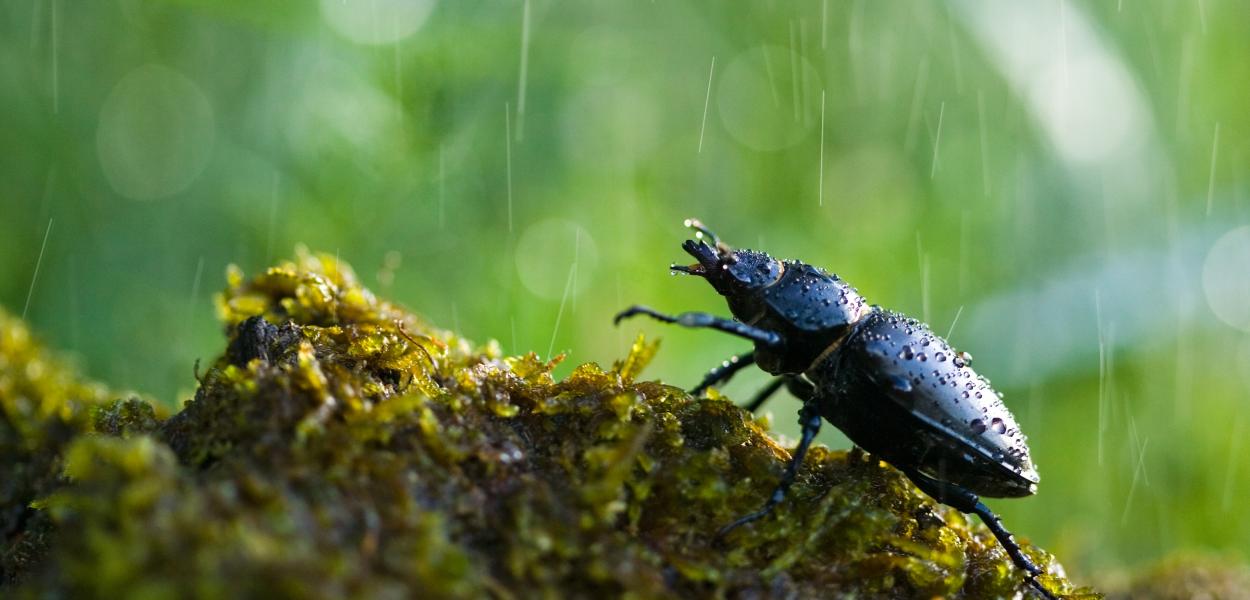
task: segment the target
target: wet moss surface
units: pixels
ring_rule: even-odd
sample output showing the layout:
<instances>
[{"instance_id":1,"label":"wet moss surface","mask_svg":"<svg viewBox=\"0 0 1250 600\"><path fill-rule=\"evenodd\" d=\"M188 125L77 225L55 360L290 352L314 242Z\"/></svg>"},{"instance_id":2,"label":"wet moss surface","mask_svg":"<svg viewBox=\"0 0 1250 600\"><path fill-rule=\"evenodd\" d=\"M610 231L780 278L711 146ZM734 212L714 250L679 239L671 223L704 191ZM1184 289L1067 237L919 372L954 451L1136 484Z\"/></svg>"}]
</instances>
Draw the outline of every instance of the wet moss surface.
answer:
<instances>
[{"instance_id":1,"label":"wet moss surface","mask_svg":"<svg viewBox=\"0 0 1250 600\"><path fill-rule=\"evenodd\" d=\"M1108 597L1114 600L1187 600L1196 598L1209 599L1242 599L1250 597L1250 566L1232 557L1207 556L1181 552L1167 558L1133 575L1118 581L1107 581L1109 592Z\"/></svg>"},{"instance_id":2,"label":"wet moss surface","mask_svg":"<svg viewBox=\"0 0 1250 600\"><path fill-rule=\"evenodd\" d=\"M719 597L996 598L1030 594L1004 552L981 523L933 502L892 468L858 451L813 449L789 498L771 517L737 530L718 546L716 529L762 504L790 456L751 415L719 396L695 399L676 387L639 378L658 346L640 338L626 358L607 368L584 363L562 382L552 378L553 364L533 355L503 356L495 343L478 347L370 294L335 258L304 254L249 280L233 268L217 305L228 337L222 356L201 373L196 397L167 419L142 399L122 398L81 380L32 341L23 323L0 315L0 457L9 473L0 485L1 570L4 595L95 597L279 596L290 597ZM1080 595L1051 554L1025 543L1026 552L1048 572L1043 583L1055 593Z\"/></svg>"}]
</instances>

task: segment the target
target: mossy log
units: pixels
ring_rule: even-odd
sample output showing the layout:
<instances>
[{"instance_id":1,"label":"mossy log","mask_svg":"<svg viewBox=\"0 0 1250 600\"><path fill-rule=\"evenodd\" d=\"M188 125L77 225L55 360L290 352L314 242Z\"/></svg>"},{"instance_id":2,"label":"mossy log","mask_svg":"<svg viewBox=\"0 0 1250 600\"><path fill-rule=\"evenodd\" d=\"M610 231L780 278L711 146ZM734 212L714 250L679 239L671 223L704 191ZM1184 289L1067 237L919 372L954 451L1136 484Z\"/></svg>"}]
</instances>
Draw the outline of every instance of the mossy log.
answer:
<instances>
[{"instance_id":1,"label":"mossy log","mask_svg":"<svg viewBox=\"0 0 1250 600\"><path fill-rule=\"evenodd\" d=\"M233 267L218 306L229 340L225 353L200 375L196 396L168 419L141 398L117 399L101 386L84 382L33 342L23 323L0 314L0 456L6 473L0 486L0 595L23 597L489 597L502 598L654 597L989 598L1029 596L1021 575L982 524L930 500L897 471L861 452L813 448L788 499L768 518L742 528L717 545L716 529L762 504L790 456L757 420L722 397L695 398L672 386L638 377L658 347L639 338L629 355L609 368L584 363L561 382L537 355L503 356L497 344L474 345L370 294L346 265L331 257L304 254L249 280ZM1057 594L1094 595L1071 586L1055 558L1025 541L1025 552L1046 570L1042 582Z\"/></svg>"}]
</instances>

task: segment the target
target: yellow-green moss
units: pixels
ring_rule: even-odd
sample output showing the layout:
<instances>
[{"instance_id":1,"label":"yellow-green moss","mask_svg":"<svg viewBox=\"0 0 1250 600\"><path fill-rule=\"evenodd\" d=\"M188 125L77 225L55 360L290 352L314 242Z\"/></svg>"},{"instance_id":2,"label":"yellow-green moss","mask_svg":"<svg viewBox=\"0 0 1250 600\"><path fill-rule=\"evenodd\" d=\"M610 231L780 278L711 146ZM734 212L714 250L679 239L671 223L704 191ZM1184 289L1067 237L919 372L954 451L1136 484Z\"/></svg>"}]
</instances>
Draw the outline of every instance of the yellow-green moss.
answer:
<instances>
[{"instance_id":1,"label":"yellow-green moss","mask_svg":"<svg viewBox=\"0 0 1250 600\"><path fill-rule=\"evenodd\" d=\"M569 597L1008 597L1025 590L1021 577L984 526L932 501L893 469L861 453L813 449L789 498L771 517L735 531L722 547L713 542L717 528L758 507L772 489L789 456L749 414L721 397L694 399L678 388L637 378L657 347L640 339L627 357L610 368L582 364L563 382L552 379L553 364L531 355L505 357L494 343L478 348L374 296L336 258L304 254L249 281L235 268L217 305L231 343L203 375L194 399L165 421L140 400L104 404L102 391L67 379L54 383L1 384L3 451L42 455L43 482L3 496L5 511L17 507L38 517L6 524L6 578L21 577L8 589L23 595L186 597L223 596L564 598ZM26 523L38 522L45 543L36 560L9 560ZM1058 593L1075 593L1053 556L1026 544L1026 550L1047 572L1045 584ZM5 346L2 378L40 351ZM50 418L68 430L50 444L45 424ZM5 336L23 328L10 320L0 323Z\"/></svg>"},{"instance_id":2,"label":"yellow-green moss","mask_svg":"<svg viewBox=\"0 0 1250 600\"><path fill-rule=\"evenodd\" d=\"M49 530L29 504L52 491L58 484L62 466L61 457L64 446L80 434L91 429L93 408L103 405L109 395L104 387L81 379L70 364L50 353L35 341L24 323L0 309L0 542L0 585L4 585L32 562L39 560L46 545Z\"/></svg>"},{"instance_id":3,"label":"yellow-green moss","mask_svg":"<svg viewBox=\"0 0 1250 600\"><path fill-rule=\"evenodd\" d=\"M1250 568L1244 562L1231 558L1183 553L1166 558L1130 577L1126 573L1120 582L1108 581L1109 597L1116 600L1187 600L1195 598L1220 599L1232 599L1245 598L1250 592Z\"/></svg>"}]
</instances>

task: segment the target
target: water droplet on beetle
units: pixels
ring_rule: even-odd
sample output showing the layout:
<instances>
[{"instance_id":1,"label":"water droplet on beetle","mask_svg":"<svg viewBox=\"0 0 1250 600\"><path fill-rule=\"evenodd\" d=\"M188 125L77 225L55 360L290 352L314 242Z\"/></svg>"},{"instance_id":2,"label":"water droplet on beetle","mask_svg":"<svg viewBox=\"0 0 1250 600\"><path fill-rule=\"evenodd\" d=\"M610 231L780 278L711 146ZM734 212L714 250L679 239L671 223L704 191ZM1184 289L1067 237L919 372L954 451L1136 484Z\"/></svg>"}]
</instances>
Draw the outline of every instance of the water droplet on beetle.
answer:
<instances>
[{"instance_id":1,"label":"water droplet on beetle","mask_svg":"<svg viewBox=\"0 0 1250 600\"><path fill-rule=\"evenodd\" d=\"M965 351L959 352L959 356L965 364L970 365L972 364L973 358L971 354Z\"/></svg>"},{"instance_id":2,"label":"water droplet on beetle","mask_svg":"<svg viewBox=\"0 0 1250 600\"><path fill-rule=\"evenodd\" d=\"M939 362L943 362L947 359L945 354L941 352L937 352L935 355L935 359Z\"/></svg>"},{"instance_id":3,"label":"water droplet on beetle","mask_svg":"<svg viewBox=\"0 0 1250 600\"><path fill-rule=\"evenodd\" d=\"M985 432L987 428L984 422L980 419L974 419L970 424L971 428L975 434L981 434Z\"/></svg>"},{"instance_id":4,"label":"water droplet on beetle","mask_svg":"<svg viewBox=\"0 0 1250 600\"><path fill-rule=\"evenodd\" d=\"M990 429L999 434L1003 434L1006 430L1006 426L1002 419L994 417L991 422Z\"/></svg>"},{"instance_id":5,"label":"water droplet on beetle","mask_svg":"<svg viewBox=\"0 0 1250 600\"><path fill-rule=\"evenodd\" d=\"M895 390L901 392L911 392L913 389L913 384L904 377L896 376L891 378L891 382Z\"/></svg>"},{"instance_id":6,"label":"water droplet on beetle","mask_svg":"<svg viewBox=\"0 0 1250 600\"><path fill-rule=\"evenodd\" d=\"M899 358L906 360L911 360L914 356L912 348L908 345L904 345L899 353Z\"/></svg>"}]
</instances>

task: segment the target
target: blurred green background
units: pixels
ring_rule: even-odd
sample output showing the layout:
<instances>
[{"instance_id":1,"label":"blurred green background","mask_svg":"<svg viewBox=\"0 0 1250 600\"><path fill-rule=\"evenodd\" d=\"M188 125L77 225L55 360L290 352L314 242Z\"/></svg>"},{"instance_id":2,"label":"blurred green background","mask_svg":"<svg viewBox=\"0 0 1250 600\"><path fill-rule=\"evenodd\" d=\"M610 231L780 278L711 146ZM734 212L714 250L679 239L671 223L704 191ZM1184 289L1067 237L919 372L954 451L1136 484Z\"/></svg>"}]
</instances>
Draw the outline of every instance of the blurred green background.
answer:
<instances>
[{"instance_id":1,"label":"blurred green background","mask_svg":"<svg viewBox=\"0 0 1250 600\"><path fill-rule=\"evenodd\" d=\"M684 261L682 218L697 215L729 242L824 266L850 280L869 300L922 318L975 356L977 368L995 381L1027 433L1044 480L1035 498L991 502L1012 529L1053 551L1076 573L1089 576L1150 561L1179 548L1238 554L1250 546L1247 393L1250 389L1250 109L1250 2L803 2L436 2L432 0L116 1L13 0L0 7L0 306L25 316L50 344L76 354L91 376L176 406L193 392L192 364L223 350L211 300L230 262L253 274L304 244L349 261L373 289L480 343L494 337L507 352L569 353L566 365L619 358L640 329L665 341L650 375L685 386L744 345L729 337L635 321L614 329L611 314L634 301L671 311L727 311L709 286L666 274L669 262ZM768 406L779 429L793 437L795 401L781 397ZM766 379L754 371L726 387L743 400ZM823 441L844 447L847 441L828 427Z\"/></svg>"}]
</instances>

